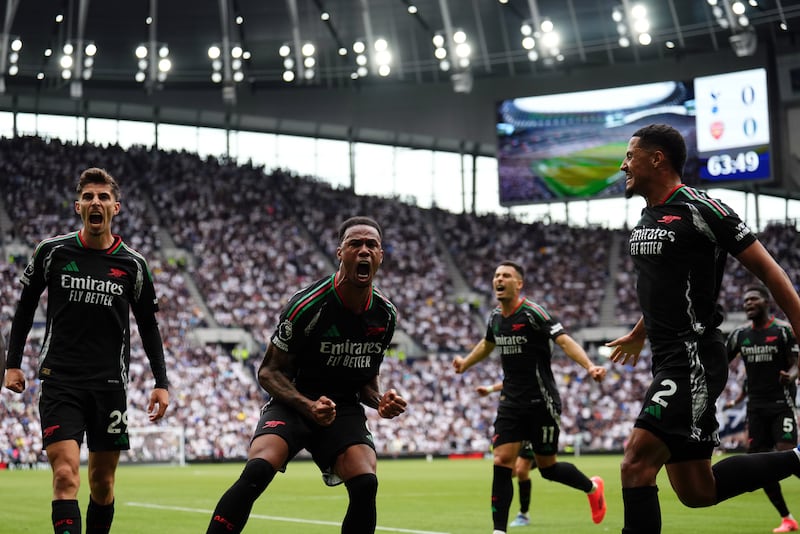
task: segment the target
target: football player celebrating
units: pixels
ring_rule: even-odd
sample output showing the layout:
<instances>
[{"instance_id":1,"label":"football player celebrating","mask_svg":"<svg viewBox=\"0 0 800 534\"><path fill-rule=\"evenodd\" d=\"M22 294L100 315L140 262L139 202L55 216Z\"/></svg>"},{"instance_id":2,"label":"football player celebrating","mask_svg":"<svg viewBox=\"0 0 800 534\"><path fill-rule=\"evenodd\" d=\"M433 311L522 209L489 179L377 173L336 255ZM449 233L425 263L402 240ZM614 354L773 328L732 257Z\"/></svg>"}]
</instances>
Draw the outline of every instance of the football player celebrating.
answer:
<instances>
[{"instance_id":1,"label":"football player celebrating","mask_svg":"<svg viewBox=\"0 0 800 534\"><path fill-rule=\"evenodd\" d=\"M593 521L598 524L604 519L606 511L603 480L599 477L589 478L571 463L557 461L557 454L560 426L561 402L551 367L551 340L558 344L571 359L583 367L593 380L602 381L606 373L604 368L593 364L579 344L567 334L563 326L541 306L521 295L524 275L522 266L512 261L502 261L496 269L493 284L499 305L491 312L485 336L465 358L455 357L453 367L457 373L462 373L491 354L495 347L499 349L504 375L493 440L494 470L491 499L494 534L504 534L507 529L509 512L513 496L512 477L516 459L525 440L531 443L536 464L542 477L581 490L588 495Z\"/></svg>"},{"instance_id":2,"label":"football player celebrating","mask_svg":"<svg viewBox=\"0 0 800 534\"><path fill-rule=\"evenodd\" d=\"M377 222L368 217L352 217L339 226L338 271L295 293L284 308L258 373L259 384L272 396L263 409L249 449L248 460L240 477L219 500L207 530L209 534L242 532L255 501L269 485L277 471L284 471L287 463L303 448L307 449L323 474L323 480L330 486L345 483L349 497L349 505L341 527L342 534L372 534L376 527L376 496L377 492L376 457L372 436L367 427L363 405L374 408L382 418L393 418L405 412L406 401L393 389L380 393L378 378L379 369L394 332L397 318L395 307L372 283L383 259L382 231Z\"/></svg>"}]
</instances>

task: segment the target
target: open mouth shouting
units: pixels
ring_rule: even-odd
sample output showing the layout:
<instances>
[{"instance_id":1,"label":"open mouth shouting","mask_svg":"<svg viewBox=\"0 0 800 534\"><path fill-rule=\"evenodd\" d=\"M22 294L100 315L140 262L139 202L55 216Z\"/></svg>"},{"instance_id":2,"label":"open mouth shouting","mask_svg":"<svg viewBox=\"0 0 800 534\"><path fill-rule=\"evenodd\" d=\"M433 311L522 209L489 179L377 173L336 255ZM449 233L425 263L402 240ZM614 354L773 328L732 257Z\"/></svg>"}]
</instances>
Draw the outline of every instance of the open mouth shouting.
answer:
<instances>
[{"instance_id":1,"label":"open mouth shouting","mask_svg":"<svg viewBox=\"0 0 800 534\"><path fill-rule=\"evenodd\" d=\"M88 217L88 220L90 224L97 225L102 224L104 219L102 212L96 211L95 212L91 212Z\"/></svg>"},{"instance_id":2,"label":"open mouth shouting","mask_svg":"<svg viewBox=\"0 0 800 534\"><path fill-rule=\"evenodd\" d=\"M361 260L363 261L359 261L356 267L356 276L358 281L363 282L368 282L370 279L372 274L372 270L370 262L366 260Z\"/></svg>"}]
</instances>

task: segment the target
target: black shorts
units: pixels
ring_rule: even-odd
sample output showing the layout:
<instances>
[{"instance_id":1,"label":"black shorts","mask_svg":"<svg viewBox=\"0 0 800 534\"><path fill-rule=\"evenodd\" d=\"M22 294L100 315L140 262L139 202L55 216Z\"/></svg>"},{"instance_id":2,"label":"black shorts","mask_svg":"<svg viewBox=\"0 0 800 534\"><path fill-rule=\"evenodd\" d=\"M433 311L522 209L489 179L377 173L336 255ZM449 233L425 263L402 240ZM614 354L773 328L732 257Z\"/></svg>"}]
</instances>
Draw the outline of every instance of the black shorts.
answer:
<instances>
[{"instance_id":1,"label":"black shorts","mask_svg":"<svg viewBox=\"0 0 800 534\"><path fill-rule=\"evenodd\" d=\"M654 378L646 394L641 411L634 426L650 431L664 441L671 453L670 463L690 460L711 458L712 451L719 443L715 402L725 387L728 371L725 347L720 336L712 335L702 338L674 341L653 346L654 361L660 362L654 370Z\"/></svg>"},{"instance_id":2,"label":"black shorts","mask_svg":"<svg viewBox=\"0 0 800 534\"><path fill-rule=\"evenodd\" d=\"M500 406L494 424L493 444L495 447L508 443L529 441L532 451L536 454L547 456L556 454L558 450L558 443L560 432L560 417L557 412L549 410L544 402L529 407L517 408Z\"/></svg>"},{"instance_id":3,"label":"black shorts","mask_svg":"<svg viewBox=\"0 0 800 534\"><path fill-rule=\"evenodd\" d=\"M530 441L523 441L518 456L519 457L526 460L534 460L534 453L532 445ZM532 466L535 467L535 462Z\"/></svg>"},{"instance_id":4,"label":"black shorts","mask_svg":"<svg viewBox=\"0 0 800 534\"><path fill-rule=\"evenodd\" d=\"M289 460L303 449L308 450L322 473L325 483L330 486L341 484L342 480L333 473L333 467L338 456L351 446L359 444L366 444L374 450L373 437L367 426L364 410L360 404L348 406L337 405L335 421L329 426L316 425L292 408L280 402L273 401L266 404L263 408L252 439L259 436L269 434L281 436L289 446ZM280 471L285 471L285 464Z\"/></svg>"},{"instance_id":5,"label":"black shorts","mask_svg":"<svg viewBox=\"0 0 800 534\"><path fill-rule=\"evenodd\" d=\"M797 444L798 433L796 416L794 408L782 403L774 403L767 405L760 405L751 401L748 405L747 415L748 435L748 452L764 452L773 450L779 442L785 442L793 445Z\"/></svg>"},{"instance_id":6,"label":"black shorts","mask_svg":"<svg viewBox=\"0 0 800 534\"><path fill-rule=\"evenodd\" d=\"M74 440L81 444L85 433L89 451L120 451L129 449L127 402L126 391L122 389L108 390L83 390L52 383L44 380L41 385L41 395L39 401L43 443L45 449L52 443L67 440Z\"/></svg>"}]
</instances>

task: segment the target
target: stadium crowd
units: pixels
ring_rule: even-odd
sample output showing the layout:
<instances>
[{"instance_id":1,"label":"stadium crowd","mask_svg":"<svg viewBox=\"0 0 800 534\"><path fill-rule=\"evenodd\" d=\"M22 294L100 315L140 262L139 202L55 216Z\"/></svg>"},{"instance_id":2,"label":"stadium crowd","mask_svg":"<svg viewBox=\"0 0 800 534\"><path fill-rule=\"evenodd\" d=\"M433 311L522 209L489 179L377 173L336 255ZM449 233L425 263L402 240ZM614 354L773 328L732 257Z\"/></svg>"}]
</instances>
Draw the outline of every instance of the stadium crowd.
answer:
<instances>
[{"instance_id":1,"label":"stadium crowd","mask_svg":"<svg viewBox=\"0 0 800 534\"><path fill-rule=\"evenodd\" d=\"M135 433L128 461L175 461L181 439L189 461L218 461L243 458L261 405L267 397L253 378L281 307L295 290L334 271L333 222L357 213L385 220L385 260L377 282L399 308L399 327L415 344L413 354L399 348L386 358L381 377L384 386L397 388L409 403L407 413L389 424L368 410L379 453L392 455L488 452L496 399L478 397L474 388L501 378L497 359L464 375L455 375L450 365L454 354L462 354L485 333L484 314L494 303L490 274L498 260L513 259L526 267L526 295L546 306L576 335L583 327L629 325L637 318L623 231L600 228L581 228L538 222L528 224L496 215L479 216L424 209L393 199L357 196L309 177L185 153L72 144L27 137L0 140L0 215L7 215L0 237L5 250L19 251L0 264L0 326L6 336L19 291L19 275L38 240L79 225L71 205L62 199L74 197L74 183L82 168L102 166L119 180L124 193L117 228L150 262L160 300L159 320L171 383L172 404L159 432ZM596 384L565 356L556 352L553 367L563 400L562 446L592 450L621 450L649 379L647 361L632 369L609 365L605 382ZM38 412L37 358L42 330L40 314L31 335L23 364L29 387L22 396L4 390L0 395L0 464L25 465L43 461ZM134 331L132 352L129 420L131 428L147 428L146 405L151 384L146 358ZM793 225L770 225L760 237L793 278L798 279L797 231ZM234 357L237 347L225 342L199 343L193 330L209 326L244 328L260 347L246 358ZM740 270L731 269L725 279L724 305L739 310L742 288L751 280ZM609 291L616 306L604 314L601 306ZM621 243L618 258L611 258L614 239ZM597 348L589 347L592 358L598 362ZM178 258L171 253L177 248L186 254Z\"/></svg>"}]
</instances>

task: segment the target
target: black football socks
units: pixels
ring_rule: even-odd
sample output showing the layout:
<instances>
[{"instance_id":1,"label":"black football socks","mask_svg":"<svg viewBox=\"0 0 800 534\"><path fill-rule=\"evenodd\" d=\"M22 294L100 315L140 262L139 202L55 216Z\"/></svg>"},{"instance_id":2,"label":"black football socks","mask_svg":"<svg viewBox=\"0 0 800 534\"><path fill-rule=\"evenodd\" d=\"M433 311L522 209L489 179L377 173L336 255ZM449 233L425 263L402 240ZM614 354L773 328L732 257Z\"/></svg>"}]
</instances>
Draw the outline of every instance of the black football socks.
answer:
<instances>
[{"instance_id":1,"label":"black football socks","mask_svg":"<svg viewBox=\"0 0 800 534\"><path fill-rule=\"evenodd\" d=\"M506 531L507 527L509 512L513 495L512 469L502 466L494 465L493 475L491 505L493 522L495 530Z\"/></svg>"},{"instance_id":2,"label":"black football socks","mask_svg":"<svg viewBox=\"0 0 800 534\"><path fill-rule=\"evenodd\" d=\"M531 498L531 493L532 483L530 479L522 481L523 480L518 481L519 492L520 508L520 512L524 514L528 512L530 504Z\"/></svg>"},{"instance_id":3,"label":"black football socks","mask_svg":"<svg viewBox=\"0 0 800 534\"><path fill-rule=\"evenodd\" d=\"M241 532L245 526L254 502L264 491L274 477L276 471L268 462L259 458L248 461L239 478L221 497L213 513L208 529L206 534L228 534Z\"/></svg>"},{"instance_id":4,"label":"black football socks","mask_svg":"<svg viewBox=\"0 0 800 534\"><path fill-rule=\"evenodd\" d=\"M81 534L82 530L81 514L77 500L52 500L52 511L51 518L55 534Z\"/></svg>"},{"instance_id":5,"label":"black football socks","mask_svg":"<svg viewBox=\"0 0 800 534\"><path fill-rule=\"evenodd\" d=\"M341 529L341 534L361 534L375 531L377 519L376 500L378 481L375 474L369 473L353 477L345 482L349 497L349 505Z\"/></svg>"},{"instance_id":6,"label":"black football socks","mask_svg":"<svg viewBox=\"0 0 800 534\"><path fill-rule=\"evenodd\" d=\"M622 488L622 492L624 508L624 527L621 534L659 534L661 530L661 514L658 496L658 488L654 486L643 486L645 487Z\"/></svg>"},{"instance_id":7,"label":"black football socks","mask_svg":"<svg viewBox=\"0 0 800 534\"><path fill-rule=\"evenodd\" d=\"M108 505L103 505L97 504L90 496L86 517L86 534L106 534L110 532L111 527L114 515L114 502Z\"/></svg>"}]
</instances>

